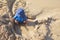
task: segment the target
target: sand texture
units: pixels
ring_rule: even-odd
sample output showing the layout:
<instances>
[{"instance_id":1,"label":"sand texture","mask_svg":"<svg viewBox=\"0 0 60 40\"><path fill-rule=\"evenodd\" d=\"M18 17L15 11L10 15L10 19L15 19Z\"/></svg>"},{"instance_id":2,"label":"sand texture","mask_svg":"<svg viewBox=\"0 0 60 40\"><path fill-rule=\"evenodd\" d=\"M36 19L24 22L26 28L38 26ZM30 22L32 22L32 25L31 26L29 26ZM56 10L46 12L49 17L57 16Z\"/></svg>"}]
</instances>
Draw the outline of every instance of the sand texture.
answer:
<instances>
[{"instance_id":1,"label":"sand texture","mask_svg":"<svg viewBox=\"0 0 60 40\"><path fill-rule=\"evenodd\" d=\"M0 40L60 40L60 0L0 0ZM24 8L26 15L31 18L33 17L34 18L39 21L34 22L30 22L26 25L20 25L22 24L18 25L15 24L14 26L13 22L12 24L10 20L11 18L15 13L18 8L22 8L20 7Z\"/></svg>"}]
</instances>

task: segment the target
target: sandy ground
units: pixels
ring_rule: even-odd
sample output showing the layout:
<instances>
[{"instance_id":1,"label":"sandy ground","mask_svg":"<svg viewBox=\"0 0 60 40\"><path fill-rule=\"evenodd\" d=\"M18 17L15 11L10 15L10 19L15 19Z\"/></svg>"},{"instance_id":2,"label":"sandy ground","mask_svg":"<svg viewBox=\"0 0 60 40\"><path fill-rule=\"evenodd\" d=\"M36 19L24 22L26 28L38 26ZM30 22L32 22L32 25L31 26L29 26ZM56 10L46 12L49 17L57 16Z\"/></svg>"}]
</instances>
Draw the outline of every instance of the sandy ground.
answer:
<instances>
[{"instance_id":1,"label":"sandy ground","mask_svg":"<svg viewBox=\"0 0 60 40\"><path fill-rule=\"evenodd\" d=\"M60 5L59 4L60 4L60 0L14 0L12 1L12 0L8 0L8 1L4 0L2 1L2 0L0 0L0 24L2 24L0 28L2 30L0 31L0 40L5 40L5 39L7 40L8 39L8 40L60 40ZM15 14L16 9L20 8L20 7L23 7L25 9L26 15L28 15L29 17L35 17L38 20L38 22L42 22L40 24L37 23L37 24L36 23L30 22L27 25L21 25L20 28L16 28L16 31L19 32L21 28L21 34L22 34L22 37L19 36L18 37L14 38L15 36L12 35L14 33L10 32L10 34L8 34L9 32L7 33L5 32L4 27L6 27L6 25L8 25L9 24L9 22L5 20L8 20L8 18L5 17L5 16L8 16L9 13L12 13ZM1 19L3 22L1 22ZM7 36L7 34L9 35ZM18 33L17 35L19 35ZM4 15L6 15L4 16ZM6 35L4 36L4 35ZM4 17L3 16L4 16ZM16 27L17 27L17 26ZM26 27L25 26L26 26ZM18 30L18 31L17 31ZM11 36L12 35L12 36ZM20 38L20 39L19 39Z\"/></svg>"}]
</instances>

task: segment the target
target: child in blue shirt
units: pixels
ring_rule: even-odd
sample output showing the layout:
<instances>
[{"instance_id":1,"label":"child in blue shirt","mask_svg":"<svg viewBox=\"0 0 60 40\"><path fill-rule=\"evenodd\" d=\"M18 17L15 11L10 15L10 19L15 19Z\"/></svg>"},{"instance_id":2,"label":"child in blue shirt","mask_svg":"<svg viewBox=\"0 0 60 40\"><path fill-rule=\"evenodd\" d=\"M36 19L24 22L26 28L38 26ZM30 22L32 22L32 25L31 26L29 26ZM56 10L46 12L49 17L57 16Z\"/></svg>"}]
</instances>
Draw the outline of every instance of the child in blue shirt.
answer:
<instances>
[{"instance_id":1,"label":"child in blue shirt","mask_svg":"<svg viewBox=\"0 0 60 40\"><path fill-rule=\"evenodd\" d=\"M28 21L32 21L30 20L28 20L27 16L26 16L23 8L19 8L16 12L16 13L13 18L13 20L12 18L13 22L17 23L15 24L24 23L24 24L27 23Z\"/></svg>"}]
</instances>

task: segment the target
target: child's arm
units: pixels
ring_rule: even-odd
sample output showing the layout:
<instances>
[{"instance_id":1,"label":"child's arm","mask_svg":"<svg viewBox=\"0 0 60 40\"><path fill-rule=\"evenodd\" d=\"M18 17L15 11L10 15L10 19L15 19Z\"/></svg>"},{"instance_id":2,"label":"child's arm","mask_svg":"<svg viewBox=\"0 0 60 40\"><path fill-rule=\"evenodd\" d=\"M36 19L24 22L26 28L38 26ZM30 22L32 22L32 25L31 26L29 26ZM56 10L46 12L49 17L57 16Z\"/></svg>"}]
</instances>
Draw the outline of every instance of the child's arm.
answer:
<instances>
[{"instance_id":1,"label":"child's arm","mask_svg":"<svg viewBox=\"0 0 60 40\"><path fill-rule=\"evenodd\" d=\"M33 19L27 19L27 22L33 22L37 21L37 19L31 20Z\"/></svg>"},{"instance_id":2,"label":"child's arm","mask_svg":"<svg viewBox=\"0 0 60 40\"><path fill-rule=\"evenodd\" d=\"M26 17L30 20L33 20L37 18L34 17Z\"/></svg>"}]
</instances>

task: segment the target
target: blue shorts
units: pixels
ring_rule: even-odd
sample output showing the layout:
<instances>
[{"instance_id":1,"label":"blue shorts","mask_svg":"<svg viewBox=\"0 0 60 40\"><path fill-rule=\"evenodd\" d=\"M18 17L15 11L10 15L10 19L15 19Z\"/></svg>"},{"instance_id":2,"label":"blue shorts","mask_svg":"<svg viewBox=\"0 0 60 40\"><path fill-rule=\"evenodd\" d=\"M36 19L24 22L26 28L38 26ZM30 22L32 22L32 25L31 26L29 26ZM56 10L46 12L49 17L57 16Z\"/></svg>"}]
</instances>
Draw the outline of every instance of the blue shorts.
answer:
<instances>
[{"instance_id":1,"label":"blue shorts","mask_svg":"<svg viewBox=\"0 0 60 40\"><path fill-rule=\"evenodd\" d=\"M26 16L22 17L18 16L20 15L16 16L16 14L13 18L20 23L22 23L27 20L27 17Z\"/></svg>"}]
</instances>

